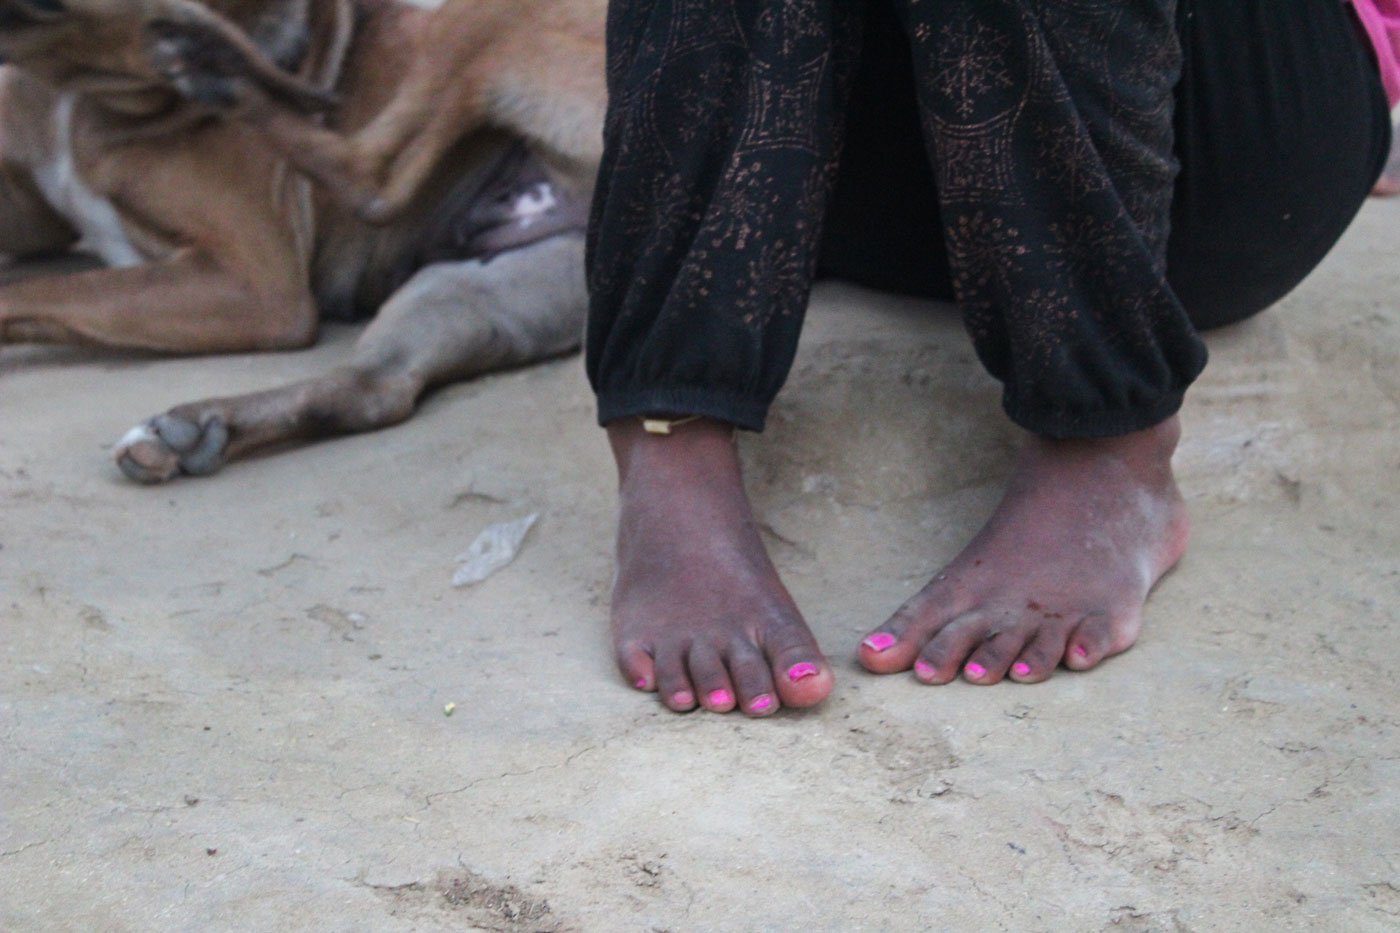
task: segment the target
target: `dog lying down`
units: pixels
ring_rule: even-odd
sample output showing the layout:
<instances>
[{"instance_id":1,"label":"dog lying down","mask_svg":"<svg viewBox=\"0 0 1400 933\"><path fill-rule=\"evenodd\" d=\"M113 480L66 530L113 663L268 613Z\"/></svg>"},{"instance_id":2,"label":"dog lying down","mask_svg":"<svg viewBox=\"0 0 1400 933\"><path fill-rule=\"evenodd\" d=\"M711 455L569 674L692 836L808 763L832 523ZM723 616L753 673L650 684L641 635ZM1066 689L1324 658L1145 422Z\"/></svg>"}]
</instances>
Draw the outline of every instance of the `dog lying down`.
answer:
<instances>
[{"instance_id":1,"label":"dog lying down","mask_svg":"<svg viewBox=\"0 0 1400 933\"><path fill-rule=\"evenodd\" d=\"M0 0L0 203L0 256L18 260L81 246L103 259L102 268L0 283L0 343L69 343L191 354L301 348L314 342L320 318L372 318L345 366L284 388L179 406L129 431L114 451L123 472L142 483L210 472L255 449L331 434L375 429L407 419L428 388L570 352L580 343L585 307L583 232L605 105L603 34L606 0L449 0L437 9L385 0Z\"/></svg>"}]
</instances>

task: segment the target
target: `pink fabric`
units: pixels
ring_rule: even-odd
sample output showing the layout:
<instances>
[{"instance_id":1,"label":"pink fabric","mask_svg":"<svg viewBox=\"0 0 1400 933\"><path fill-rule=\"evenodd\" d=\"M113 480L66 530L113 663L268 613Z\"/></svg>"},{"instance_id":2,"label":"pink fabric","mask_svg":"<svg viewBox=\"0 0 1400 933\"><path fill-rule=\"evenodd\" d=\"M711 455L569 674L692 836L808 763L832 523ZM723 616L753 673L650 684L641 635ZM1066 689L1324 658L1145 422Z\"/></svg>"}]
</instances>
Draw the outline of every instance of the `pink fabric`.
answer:
<instances>
[{"instance_id":1,"label":"pink fabric","mask_svg":"<svg viewBox=\"0 0 1400 933\"><path fill-rule=\"evenodd\" d=\"M1353 0L1354 6L1375 48L1380 65L1382 78L1392 107L1400 102L1400 0Z\"/></svg>"}]
</instances>

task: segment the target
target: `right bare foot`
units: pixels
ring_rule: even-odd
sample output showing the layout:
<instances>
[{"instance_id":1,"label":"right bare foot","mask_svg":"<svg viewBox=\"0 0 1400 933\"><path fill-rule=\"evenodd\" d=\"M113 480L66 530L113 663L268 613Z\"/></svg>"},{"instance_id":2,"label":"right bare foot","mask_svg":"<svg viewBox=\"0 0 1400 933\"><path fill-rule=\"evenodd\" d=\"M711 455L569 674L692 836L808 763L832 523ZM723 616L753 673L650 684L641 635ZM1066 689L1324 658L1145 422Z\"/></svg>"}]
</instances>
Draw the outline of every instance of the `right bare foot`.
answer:
<instances>
[{"instance_id":1,"label":"right bare foot","mask_svg":"<svg viewBox=\"0 0 1400 933\"><path fill-rule=\"evenodd\" d=\"M619 472L620 506L617 574L612 601L612 629L620 671L637 689L658 692L664 705L681 712L699 706L718 713L738 709L755 716L772 714L782 705L804 708L821 702L832 690L833 674L762 544L743 485L731 428L708 419L681 426L670 436L650 435L632 418L607 426Z\"/></svg>"}]
</instances>

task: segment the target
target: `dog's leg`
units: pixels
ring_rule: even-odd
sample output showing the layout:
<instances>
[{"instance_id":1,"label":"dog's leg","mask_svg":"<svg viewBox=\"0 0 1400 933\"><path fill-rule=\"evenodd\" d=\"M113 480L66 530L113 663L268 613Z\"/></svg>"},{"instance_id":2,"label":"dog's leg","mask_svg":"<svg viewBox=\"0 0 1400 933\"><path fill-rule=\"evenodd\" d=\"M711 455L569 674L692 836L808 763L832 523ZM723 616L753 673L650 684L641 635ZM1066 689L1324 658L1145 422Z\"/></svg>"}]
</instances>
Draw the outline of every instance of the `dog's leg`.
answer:
<instances>
[{"instance_id":1,"label":"dog's leg","mask_svg":"<svg viewBox=\"0 0 1400 933\"><path fill-rule=\"evenodd\" d=\"M282 95L259 83L260 73L251 67L235 69L227 63L239 50L231 46L210 52L218 34L211 33L197 42L180 44L169 38L162 40L159 66L185 95L205 105L225 108L239 120L258 129L272 149L370 223L387 223L400 213L453 143L483 124L468 108L454 106L461 94L442 95L424 91L399 97L359 133L348 136L323 126L307 116L307 107L290 105ZM386 175L394 180L386 193Z\"/></svg>"},{"instance_id":2,"label":"dog's leg","mask_svg":"<svg viewBox=\"0 0 1400 933\"><path fill-rule=\"evenodd\" d=\"M421 187L451 144L483 125L479 107L466 83L470 57L478 51L472 23L449 22L448 54L415 58L404 84L386 108L353 136L326 129L310 116L332 99L328 94L313 95L314 89L270 62L238 27L210 11L159 20L147 26L148 54L153 67L186 97L257 127L273 149L368 221L382 224L397 216Z\"/></svg>"},{"instance_id":3,"label":"dog's leg","mask_svg":"<svg viewBox=\"0 0 1400 933\"><path fill-rule=\"evenodd\" d=\"M284 107L310 115L334 108L335 96L280 68L262 52L247 33L215 11L201 5L171 0L161 15L146 24L147 55L154 69L188 98L216 109L237 108L245 92L255 88Z\"/></svg>"},{"instance_id":4,"label":"dog's leg","mask_svg":"<svg viewBox=\"0 0 1400 933\"><path fill-rule=\"evenodd\" d=\"M27 173L19 168L0 162L0 256L19 258L60 250L72 245L77 240L77 234L67 222L49 207Z\"/></svg>"},{"instance_id":5,"label":"dog's leg","mask_svg":"<svg viewBox=\"0 0 1400 933\"><path fill-rule=\"evenodd\" d=\"M385 224L403 214L453 144L483 125L480 109L453 105L449 97L448 104L430 113L421 113L411 104L393 105L347 142L356 154L356 186L359 190L355 203L356 212L366 223Z\"/></svg>"},{"instance_id":6,"label":"dog's leg","mask_svg":"<svg viewBox=\"0 0 1400 933\"><path fill-rule=\"evenodd\" d=\"M16 282L0 286L0 343L63 343L182 353L249 351L300 348L314 341L317 325L316 306L304 282L288 278L281 288L259 282L256 290L247 279L231 273L195 250L185 249L158 263L130 268L108 268ZM281 280L269 268L266 272L268 283Z\"/></svg>"},{"instance_id":7,"label":"dog's leg","mask_svg":"<svg viewBox=\"0 0 1400 933\"><path fill-rule=\"evenodd\" d=\"M488 124L512 131L546 151L553 162L579 175L580 187L589 186L601 152L601 128L606 97L603 42L597 33L602 21L587 23L587 35L576 35L537 11L510 12L508 5L449 1L422 26L416 52L388 104L364 125L346 135L326 128L306 116L312 109L290 97L272 77L278 73L236 29L194 19L162 27L152 44L152 61L184 94L219 108L260 130L271 147L369 223L385 224L403 213L454 144Z\"/></svg>"},{"instance_id":8,"label":"dog's leg","mask_svg":"<svg viewBox=\"0 0 1400 933\"><path fill-rule=\"evenodd\" d=\"M166 481L180 474L206 474L253 450L292 441L377 429L408 419L425 390L496 369L528 363L569 352L579 346L587 302L584 281L582 235L568 234L547 239L482 262L476 260L436 264L423 269L387 302L358 342L351 364L317 378L265 392L182 405L131 430L118 444L114 456L130 478L147 483Z\"/></svg>"}]
</instances>

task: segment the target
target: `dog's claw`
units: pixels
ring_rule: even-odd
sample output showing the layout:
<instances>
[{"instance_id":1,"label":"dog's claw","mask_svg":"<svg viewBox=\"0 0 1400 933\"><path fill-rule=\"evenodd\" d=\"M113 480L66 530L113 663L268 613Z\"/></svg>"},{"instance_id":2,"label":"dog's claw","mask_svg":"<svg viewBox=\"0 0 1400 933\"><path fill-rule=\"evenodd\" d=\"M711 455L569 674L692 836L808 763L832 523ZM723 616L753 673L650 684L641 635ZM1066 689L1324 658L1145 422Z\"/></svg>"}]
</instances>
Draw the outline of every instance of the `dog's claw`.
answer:
<instances>
[{"instance_id":1,"label":"dog's claw","mask_svg":"<svg viewBox=\"0 0 1400 933\"><path fill-rule=\"evenodd\" d=\"M169 414L164 414L132 429L118 442L114 454L115 460L124 474L134 481L149 484L166 482L181 474L192 475L207 475L217 471L224 464L229 436L227 425L220 418L214 417L199 423Z\"/></svg>"}]
</instances>

